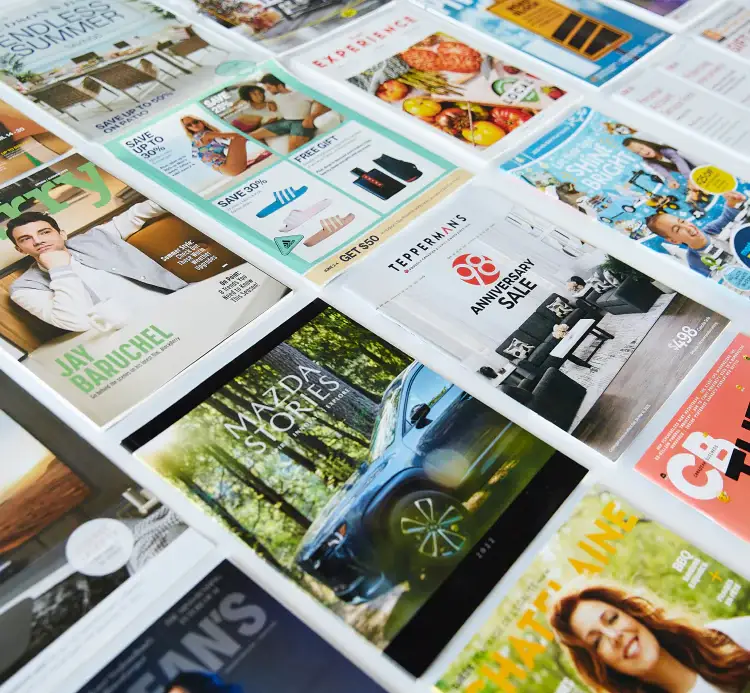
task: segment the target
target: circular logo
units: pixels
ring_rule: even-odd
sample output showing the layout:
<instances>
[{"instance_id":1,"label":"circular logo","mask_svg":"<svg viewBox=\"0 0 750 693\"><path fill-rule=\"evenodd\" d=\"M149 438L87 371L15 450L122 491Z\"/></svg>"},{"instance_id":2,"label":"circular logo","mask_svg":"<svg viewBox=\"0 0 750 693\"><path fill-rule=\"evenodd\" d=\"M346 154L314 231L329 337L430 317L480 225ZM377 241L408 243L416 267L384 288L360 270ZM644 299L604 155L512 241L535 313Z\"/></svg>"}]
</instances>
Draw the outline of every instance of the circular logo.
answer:
<instances>
[{"instance_id":1,"label":"circular logo","mask_svg":"<svg viewBox=\"0 0 750 693\"><path fill-rule=\"evenodd\" d=\"M694 184L704 192L708 194L721 194L735 190L737 185L737 180L732 174L722 169L712 165L703 165L695 168L691 174L691 179Z\"/></svg>"},{"instance_id":2,"label":"circular logo","mask_svg":"<svg viewBox=\"0 0 750 693\"><path fill-rule=\"evenodd\" d=\"M750 226L744 226L736 231L732 240L733 248L735 256L747 267L750 267Z\"/></svg>"},{"instance_id":3,"label":"circular logo","mask_svg":"<svg viewBox=\"0 0 750 693\"><path fill-rule=\"evenodd\" d=\"M461 280L468 284L476 286L487 285L495 283L500 279L500 270L490 257L469 253L460 256L455 259L452 266Z\"/></svg>"}]
</instances>

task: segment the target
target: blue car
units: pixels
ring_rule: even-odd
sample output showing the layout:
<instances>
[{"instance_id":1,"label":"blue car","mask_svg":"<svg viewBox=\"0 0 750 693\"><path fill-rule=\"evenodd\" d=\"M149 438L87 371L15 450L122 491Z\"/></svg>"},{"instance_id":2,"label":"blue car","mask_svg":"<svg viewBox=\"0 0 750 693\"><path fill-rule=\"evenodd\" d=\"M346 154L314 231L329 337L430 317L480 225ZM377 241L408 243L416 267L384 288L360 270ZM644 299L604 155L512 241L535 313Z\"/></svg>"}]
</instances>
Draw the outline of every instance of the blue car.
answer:
<instances>
[{"instance_id":1,"label":"blue car","mask_svg":"<svg viewBox=\"0 0 750 693\"><path fill-rule=\"evenodd\" d=\"M537 449L548 458L550 448L493 410L417 362L397 377L384 393L373 432L369 458L328 503L304 536L296 557L298 567L332 589L339 599L355 604L368 601L390 590L394 585L431 570L439 573L459 561L479 537L473 536L474 518L465 503L495 478L505 462Z\"/></svg>"}]
</instances>

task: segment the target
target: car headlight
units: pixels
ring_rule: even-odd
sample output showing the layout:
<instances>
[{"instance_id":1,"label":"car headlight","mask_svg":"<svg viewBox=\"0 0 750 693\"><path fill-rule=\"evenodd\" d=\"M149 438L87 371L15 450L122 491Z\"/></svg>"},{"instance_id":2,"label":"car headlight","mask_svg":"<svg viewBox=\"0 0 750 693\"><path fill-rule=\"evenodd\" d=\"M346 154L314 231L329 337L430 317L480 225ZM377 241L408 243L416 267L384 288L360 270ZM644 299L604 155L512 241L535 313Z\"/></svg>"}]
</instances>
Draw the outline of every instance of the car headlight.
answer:
<instances>
[{"instance_id":1,"label":"car headlight","mask_svg":"<svg viewBox=\"0 0 750 693\"><path fill-rule=\"evenodd\" d=\"M336 530L328 539L326 542L326 547L330 549L334 548L342 543L346 537L347 533L347 527L346 523L342 523Z\"/></svg>"}]
</instances>

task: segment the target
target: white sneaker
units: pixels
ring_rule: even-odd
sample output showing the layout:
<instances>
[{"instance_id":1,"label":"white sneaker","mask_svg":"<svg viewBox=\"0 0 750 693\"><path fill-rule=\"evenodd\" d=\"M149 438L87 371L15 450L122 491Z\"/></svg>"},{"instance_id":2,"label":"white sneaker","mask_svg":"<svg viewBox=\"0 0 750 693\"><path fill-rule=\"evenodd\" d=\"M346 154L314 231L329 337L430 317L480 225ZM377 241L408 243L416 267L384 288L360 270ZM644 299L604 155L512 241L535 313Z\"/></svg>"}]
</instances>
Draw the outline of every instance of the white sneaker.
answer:
<instances>
[{"instance_id":1,"label":"white sneaker","mask_svg":"<svg viewBox=\"0 0 750 693\"><path fill-rule=\"evenodd\" d=\"M303 210L295 209L290 212L285 219L283 225L278 233L287 233L297 228L324 209L328 207L331 203L331 199L324 199L319 202Z\"/></svg>"}]
</instances>

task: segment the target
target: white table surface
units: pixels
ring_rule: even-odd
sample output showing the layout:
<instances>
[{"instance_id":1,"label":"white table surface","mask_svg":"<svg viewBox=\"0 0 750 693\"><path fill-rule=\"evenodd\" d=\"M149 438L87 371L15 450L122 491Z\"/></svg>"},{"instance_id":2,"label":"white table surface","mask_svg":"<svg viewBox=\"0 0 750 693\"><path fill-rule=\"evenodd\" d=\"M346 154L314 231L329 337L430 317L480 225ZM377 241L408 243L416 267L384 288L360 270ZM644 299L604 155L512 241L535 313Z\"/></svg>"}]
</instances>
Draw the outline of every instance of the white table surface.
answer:
<instances>
[{"instance_id":1,"label":"white table surface","mask_svg":"<svg viewBox=\"0 0 750 693\"><path fill-rule=\"evenodd\" d=\"M551 356L558 358L563 358L567 356L569 352L573 349L578 341L589 329L596 321L593 319L581 319L571 328L560 342L550 353Z\"/></svg>"}]
</instances>

